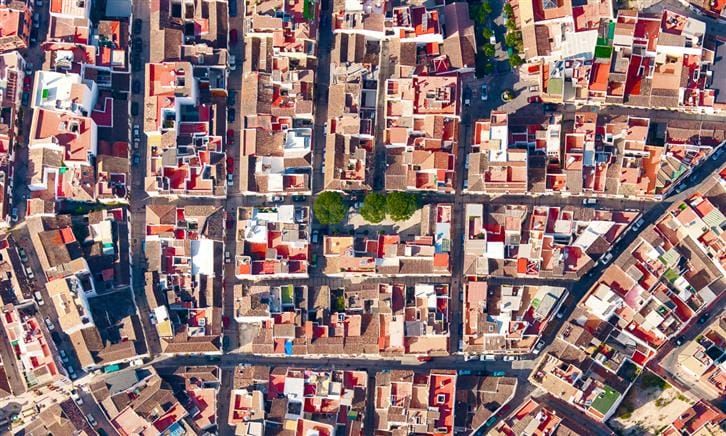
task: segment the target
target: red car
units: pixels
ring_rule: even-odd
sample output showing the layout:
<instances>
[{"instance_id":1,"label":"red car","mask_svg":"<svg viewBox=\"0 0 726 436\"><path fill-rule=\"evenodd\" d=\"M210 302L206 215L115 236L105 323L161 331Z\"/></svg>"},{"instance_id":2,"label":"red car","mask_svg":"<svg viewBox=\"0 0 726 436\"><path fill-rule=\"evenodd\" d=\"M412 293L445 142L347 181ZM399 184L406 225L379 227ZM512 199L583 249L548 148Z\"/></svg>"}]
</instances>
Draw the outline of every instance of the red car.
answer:
<instances>
[{"instance_id":1,"label":"red car","mask_svg":"<svg viewBox=\"0 0 726 436\"><path fill-rule=\"evenodd\" d=\"M24 79L23 84L23 90L27 92L30 92L32 87L32 77L28 76L27 75Z\"/></svg>"},{"instance_id":2,"label":"red car","mask_svg":"<svg viewBox=\"0 0 726 436\"><path fill-rule=\"evenodd\" d=\"M527 98L528 103L541 103L542 101L541 97L539 96L531 96Z\"/></svg>"},{"instance_id":3,"label":"red car","mask_svg":"<svg viewBox=\"0 0 726 436\"><path fill-rule=\"evenodd\" d=\"M234 159L231 157L227 157L227 162L226 160L227 168L227 173L229 174L233 174L234 172Z\"/></svg>"},{"instance_id":4,"label":"red car","mask_svg":"<svg viewBox=\"0 0 726 436\"><path fill-rule=\"evenodd\" d=\"M234 141L234 131L231 129L230 128L227 132L227 142L228 144L232 144Z\"/></svg>"},{"instance_id":5,"label":"red car","mask_svg":"<svg viewBox=\"0 0 726 436\"><path fill-rule=\"evenodd\" d=\"M231 46L232 45L236 45L238 40L238 34L236 29L232 29L230 32L229 37Z\"/></svg>"}]
</instances>

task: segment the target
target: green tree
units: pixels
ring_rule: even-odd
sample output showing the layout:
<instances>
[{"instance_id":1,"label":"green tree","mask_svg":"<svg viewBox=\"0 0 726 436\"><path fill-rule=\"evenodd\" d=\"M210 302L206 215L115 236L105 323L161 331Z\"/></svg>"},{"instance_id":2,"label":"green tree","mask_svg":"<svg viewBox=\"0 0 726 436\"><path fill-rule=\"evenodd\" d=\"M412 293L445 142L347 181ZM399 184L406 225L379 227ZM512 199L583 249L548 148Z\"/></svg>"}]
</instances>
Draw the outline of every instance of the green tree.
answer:
<instances>
[{"instance_id":1,"label":"green tree","mask_svg":"<svg viewBox=\"0 0 726 436\"><path fill-rule=\"evenodd\" d=\"M418 208L416 195L406 192L396 191L388 194L386 198L386 208L389 216L396 221L404 221L410 218Z\"/></svg>"},{"instance_id":2,"label":"green tree","mask_svg":"<svg viewBox=\"0 0 726 436\"><path fill-rule=\"evenodd\" d=\"M493 57L495 54L495 47L491 44L485 44L483 48L483 53L488 57Z\"/></svg>"},{"instance_id":3,"label":"green tree","mask_svg":"<svg viewBox=\"0 0 726 436\"><path fill-rule=\"evenodd\" d=\"M508 3L505 3L504 7L503 8L504 15L508 18L513 17L514 15L512 6Z\"/></svg>"},{"instance_id":4,"label":"green tree","mask_svg":"<svg viewBox=\"0 0 726 436\"><path fill-rule=\"evenodd\" d=\"M488 41L493 34L493 32L492 30L488 28L484 28L482 32L484 39Z\"/></svg>"},{"instance_id":5,"label":"green tree","mask_svg":"<svg viewBox=\"0 0 726 436\"><path fill-rule=\"evenodd\" d=\"M517 53L513 53L509 58L509 62L512 67L516 68L522 65L523 61L521 57Z\"/></svg>"},{"instance_id":6,"label":"green tree","mask_svg":"<svg viewBox=\"0 0 726 436\"><path fill-rule=\"evenodd\" d=\"M481 9L482 11L485 15L486 16L490 15L493 11L492 7L489 2L485 0L481 4Z\"/></svg>"},{"instance_id":7,"label":"green tree","mask_svg":"<svg viewBox=\"0 0 726 436\"><path fill-rule=\"evenodd\" d=\"M367 221L371 223L379 223L385 219L386 215L386 198L383 194L377 193L368 193L365 197L362 205L360 211L361 216Z\"/></svg>"},{"instance_id":8,"label":"green tree","mask_svg":"<svg viewBox=\"0 0 726 436\"><path fill-rule=\"evenodd\" d=\"M319 194L315 199L313 206L313 210L318 221L322 224L337 224L343 221L346 217L347 207L342 195L340 193L332 191L326 191Z\"/></svg>"},{"instance_id":9,"label":"green tree","mask_svg":"<svg viewBox=\"0 0 726 436\"><path fill-rule=\"evenodd\" d=\"M484 73L487 74L491 74L494 70L494 66L491 62L487 62L484 67Z\"/></svg>"}]
</instances>

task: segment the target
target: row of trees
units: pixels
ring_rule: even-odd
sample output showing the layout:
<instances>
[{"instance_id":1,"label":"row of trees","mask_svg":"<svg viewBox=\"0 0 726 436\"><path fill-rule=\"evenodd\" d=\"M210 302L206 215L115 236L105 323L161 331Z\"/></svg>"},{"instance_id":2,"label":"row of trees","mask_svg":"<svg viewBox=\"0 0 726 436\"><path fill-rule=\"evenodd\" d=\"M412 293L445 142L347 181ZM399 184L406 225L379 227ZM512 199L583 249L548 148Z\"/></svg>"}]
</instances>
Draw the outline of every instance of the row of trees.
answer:
<instances>
[{"instance_id":1,"label":"row of trees","mask_svg":"<svg viewBox=\"0 0 726 436\"><path fill-rule=\"evenodd\" d=\"M418 197L413 193L395 191L388 193L377 193L373 192L366 194L360 212L362 217L367 221L373 223L380 223L387 217L396 221L404 221L410 218L419 207ZM343 222L347 216L348 204L341 193L332 191L326 191L319 194L315 199L313 206L314 214L320 223L326 225L334 225Z\"/></svg>"},{"instance_id":2,"label":"row of trees","mask_svg":"<svg viewBox=\"0 0 726 436\"><path fill-rule=\"evenodd\" d=\"M384 194L372 192L367 194L364 199L360 212L361 216L367 221L373 223L379 223L384 220L387 216L391 219L397 221L404 221L410 218L418 208L418 199L416 195L406 192L396 191Z\"/></svg>"},{"instance_id":3,"label":"row of trees","mask_svg":"<svg viewBox=\"0 0 726 436\"><path fill-rule=\"evenodd\" d=\"M522 34L517 28L512 6L508 3L505 3L503 10L506 21L505 20L505 25L507 29L507 33L505 35L505 44L511 51L509 58L509 62L512 68L517 68L524 63L520 55L523 50L523 45Z\"/></svg>"}]
</instances>

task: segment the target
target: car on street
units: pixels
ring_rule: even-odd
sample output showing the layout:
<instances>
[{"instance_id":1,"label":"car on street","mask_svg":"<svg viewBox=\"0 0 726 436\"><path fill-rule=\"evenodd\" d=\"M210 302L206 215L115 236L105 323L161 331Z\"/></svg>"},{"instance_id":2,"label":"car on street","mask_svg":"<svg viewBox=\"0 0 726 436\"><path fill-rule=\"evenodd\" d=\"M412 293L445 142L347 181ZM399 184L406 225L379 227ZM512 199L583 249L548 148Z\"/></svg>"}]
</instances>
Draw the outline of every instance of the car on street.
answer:
<instances>
[{"instance_id":1,"label":"car on street","mask_svg":"<svg viewBox=\"0 0 726 436\"><path fill-rule=\"evenodd\" d=\"M231 187L232 186L234 185L234 175L230 173L228 173L227 176L227 185Z\"/></svg>"},{"instance_id":2,"label":"car on street","mask_svg":"<svg viewBox=\"0 0 726 436\"><path fill-rule=\"evenodd\" d=\"M55 327L53 323L49 317L46 317L44 321L49 331L51 331L55 329Z\"/></svg>"},{"instance_id":3,"label":"car on street","mask_svg":"<svg viewBox=\"0 0 726 436\"><path fill-rule=\"evenodd\" d=\"M231 29L229 35L229 41L230 45L236 45L238 41L238 34L237 29Z\"/></svg>"},{"instance_id":4,"label":"car on street","mask_svg":"<svg viewBox=\"0 0 726 436\"><path fill-rule=\"evenodd\" d=\"M30 95L29 92L23 92L21 100L21 104L24 106L28 106L29 104Z\"/></svg>"},{"instance_id":5,"label":"car on street","mask_svg":"<svg viewBox=\"0 0 726 436\"><path fill-rule=\"evenodd\" d=\"M558 319L562 319L563 318L567 308L563 307L557 312L556 316Z\"/></svg>"},{"instance_id":6,"label":"car on street","mask_svg":"<svg viewBox=\"0 0 726 436\"><path fill-rule=\"evenodd\" d=\"M230 90L227 99L227 106L234 106L236 98L236 91L232 90Z\"/></svg>"},{"instance_id":7,"label":"car on street","mask_svg":"<svg viewBox=\"0 0 726 436\"><path fill-rule=\"evenodd\" d=\"M318 257L317 254L313 254L311 257L311 267L316 268L317 266Z\"/></svg>"},{"instance_id":8,"label":"car on street","mask_svg":"<svg viewBox=\"0 0 726 436\"><path fill-rule=\"evenodd\" d=\"M42 306L44 305L44 301L40 292L39 291L35 291L33 295L34 295L35 301L37 302L38 306Z\"/></svg>"},{"instance_id":9,"label":"car on street","mask_svg":"<svg viewBox=\"0 0 726 436\"><path fill-rule=\"evenodd\" d=\"M226 160L226 163L227 173L232 174L234 174L235 165L234 158L230 156L228 156Z\"/></svg>"},{"instance_id":10,"label":"car on street","mask_svg":"<svg viewBox=\"0 0 726 436\"><path fill-rule=\"evenodd\" d=\"M44 0L36 0L35 3L36 8L40 8L42 7L44 2L42 1Z\"/></svg>"},{"instance_id":11,"label":"car on street","mask_svg":"<svg viewBox=\"0 0 726 436\"><path fill-rule=\"evenodd\" d=\"M587 206L590 205L596 205L598 200L593 198L585 198L587 199L583 199L583 205Z\"/></svg>"},{"instance_id":12,"label":"car on street","mask_svg":"<svg viewBox=\"0 0 726 436\"><path fill-rule=\"evenodd\" d=\"M134 80L132 84L132 90L133 94L139 94L141 91L141 84L139 80Z\"/></svg>"},{"instance_id":13,"label":"car on street","mask_svg":"<svg viewBox=\"0 0 726 436\"><path fill-rule=\"evenodd\" d=\"M27 255L25 251L22 247L19 247L17 251L18 253L18 255L21 261L22 262L24 263L28 261L28 259Z\"/></svg>"},{"instance_id":14,"label":"car on street","mask_svg":"<svg viewBox=\"0 0 726 436\"><path fill-rule=\"evenodd\" d=\"M685 337L683 336L679 336L676 340L675 342L677 346L681 346L685 341Z\"/></svg>"},{"instance_id":15,"label":"car on street","mask_svg":"<svg viewBox=\"0 0 726 436\"><path fill-rule=\"evenodd\" d=\"M710 313L708 312L706 312L699 318L698 323L701 324L705 324L708 320L710 317Z\"/></svg>"},{"instance_id":16,"label":"car on street","mask_svg":"<svg viewBox=\"0 0 726 436\"><path fill-rule=\"evenodd\" d=\"M306 209L302 208L295 208L294 217L295 221L298 223L304 223L307 217L306 216Z\"/></svg>"},{"instance_id":17,"label":"car on street","mask_svg":"<svg viewBox=\"0 0 726 436\"><path fill-rule=\"evenodd\" d=\"M492 34L489 39L489 41L491 45L495 45L497 41L496 42L496 38L495 34L492 33Z\"/></svg>"},{"instance_id":18,"label":"car on street","mask_svg":"<svg viewBox=\"0 0 726 436\"><path fill-rule=\"evenodd\" d=\"M236 117L236 112L234 108L229 108L228 111L228 122L234 122Z\"/></svg>"},{"instance_id":19,"label":"car on street","mask_svg":"<svg viewBox=\"0 0 726 436\"><path fill-rule=\"evenodd\" d=\"M26 76L23 81L23 90L27 92L33 91L32 90L32 77L28 76Z\"/></svg>"},{"instance_id":20,"label":"car on street","mask_svg":"<svg viewBox=\"0 0 726 436\"><path fill-rule=\"evenodd\" d=\"M488 89L486 84L482 84L480 89L481 93L481 100L483 101L487 101L488 99Z\"/></svg>"},{"instance_id":21,"label":"car on street","mask_svg":"<svg viewBox=\"0 0 726 436\"><path fill-rule=\"evenodd\" d=\"M273 196L270 198L270 202L275 203L280 203L284 201L284 198L281 196Z\"/></svg>"},{"instance_id":22,"label":"car on street","mask_svg":"<svg viewBox=\"0 0 726 436\"><path fill-rule=\"evenodd\" d=\"M238 16L237 15L238 8L237 7L237 1L235 0L233 0L228 2L229 10L229 16L234 17Z\"/></svg>"},{"instance_id":23,"label":"car on street","mask_svg":"<svg viewBox=\"0 0 726 436\"><path fill-rule=\"evenodd\" d=\"M312 233L312 235L311 239L312 243L317 244L319 239L319 232L318 230L314 230Z\"/></svg>"},{"instance_id":24,"label":"car on street","mask_svg":"<svg viewBox=\"0 0 726 436\"><path fill-rule=\"evenodd\" d=\"M307 197L303 195L296 195L292 196L292 201L295 202L305 202L307 199Z\"/></svg>"},{"instance_id":25,"label":"car on street","mask_svg":"<svg viewBox=\"0 0 726 436\"><path fill-rule=\"evenodd\" d=\"M34 276L32 269L27 266L25 268L25 272L28 279L31 280L35 277Z\"/></svg>"},{"instance_id":26,"label":"car on street","mask_svg":"<svg viewBox=\"0 0 726 436\"><path fill-rule=\"evenodd\" d=\"M60 349L59 352L59 354L63 363L66 364L70 361L69 360L67 353L62 349Z\"/></svg>"},{"instance_id":27,"label":"car on street","mask_svg":"<svg viewBox=\"0 0 726 436\"><path fill-rule=\"evenodd\" d=\"M138 102L132 102L130 112L133 117L135 117L139 115L139 106Z\"/></svg>"},{"instance_id":28,"label":"car on street","mask_svg":"<svg viewBox=\"0 0 726 436\"><path fill-rule=\"evenodd\" d=\"M602 265L607 265L613 258L613 254L611 253L606 253L601 260Z\"/></svg>"},{"instance_id":29,"label":"car on street","mask_svg":"<svg viewBox=\"0 0 726 436\"><path fill-rule=\"evenodd\" d=\"M534 352L535 354L539 354L544 347L545 344L544 341L540 341L536 344Z\"/></svg>"},{"instance_id":30,"label":"car on street","mask_svg":"<svg viewBox=\"0 0 726 436\"><path fill-rule=\"evenodd\" d=\"M134 153L133 158L133 163L134 165L138 165L140 162L140 155L138 153Z\"/></svg>"},{"instance_id":31,"label":"car on street","mask_svg":"<svg viewBox=\"0 0 726 436\"><path fill-rule=\"evenodd\" d=\"M71 392L71 397L76 403L79 406L83 404L83 401L78 392L77 389L72 389Z\"/></svg>"},{"instance_id":32,"label":"car on street","mask_svg":"<svg viewBox=\"0 0 726 436\"><path fill-rule=\"evenodd\" d=\"M227 264L231 263L231 256L229 251L225 251L225 263Z\"/></svg>"},{"instance_id":33,"label":"car on street","mask_svg":"<svg viewBox=\"0 0 726 436\"><path fill-rule=\"evenodd\" d=\"M472 94L472 90L469 86L465 86L463 90L463 102L465 106L469 106L470 104Z\"/></svg>"},{"instance_id":34,"label":"car on street","mask_svg":"<svg viewBox=\"0 0 726 436\"><path fill-rule=\"evenodd\" d=\"M140 33L142 28L142 20L137 18L138 19L134 19L132 25L132 33L135 35Z\"/></svg>"},{"instance_id":35,"label":"car on street","mask_svg":"<svg viewBox=\"0 0 726 436\"><path fill-rule=\"evenodd\" d=\"M87 414L86 417L87 420L90 425L95 428L98 424L94 417L90 414Z\"/></svg>"},{"instance_id":36,"label":"car on street","mask_svg":"<svg viewBox=\"0 0 726 436\"><path fill-rule=\"evenodd\" d=\"M133 127L133 133L134 137L139 137L140 135L140 126L139 124L135 124Z\"/></svg>"},{"instance_id":37,"label":"car on street","mask_svg":"<svg viewBox=\"0 0 726 436\"><path fill-rule=\"evenodd\" d=\"M542 102L542 100L540 96L530 96L527 98L527 102L531 104L540 103Z\"/></svg>"},{"instance_id":38,"label":"car on street","mask_svg":"<svg viewBox=\"0 0 726 436\"><path fill-rule=\"evenodd\" d=\"M18 220L18 208L16 207L12 209L11 214L11 221L13 222L17 222Z\"/></svg>"}]
</instances>

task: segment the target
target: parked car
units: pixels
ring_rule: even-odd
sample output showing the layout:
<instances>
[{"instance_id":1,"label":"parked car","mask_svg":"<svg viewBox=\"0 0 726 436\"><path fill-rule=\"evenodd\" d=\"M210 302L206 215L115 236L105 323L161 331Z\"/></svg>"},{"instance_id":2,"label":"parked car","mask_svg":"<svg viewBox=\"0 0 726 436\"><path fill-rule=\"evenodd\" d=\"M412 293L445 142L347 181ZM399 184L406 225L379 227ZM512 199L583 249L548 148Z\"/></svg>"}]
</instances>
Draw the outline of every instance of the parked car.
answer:
<instances>
[{"instance_id":1,"label":"parked car","mask_svg":"<svg viewBox=\"0 0 726 436\"><path fill-rule=\"evenodd\" d=\"M231 29L229 35L229 41L230 45L236 45L238 41L238 34L237 29Z\"/></svg>"},{"instance_id":2,"label":"parked car","mask_svg":"<svg viewBox=\"0 0 726 436\"><path fill-rule=\"evenodd\" d=\"M483 101L487 101L488 99L488 89L486 84L482 84L481 87L481 100Z\"/></svg>"},{"instance_id":3,"label":"parked car","mask_svg":"<svg viewBox=\"0 0 726 436\"><path fill-rule=\"evenodd\" d=\"M59 354L63 363L67 364L69 361L69 359L67 354L63 349L59 349Z\"/></svg>"},{"instance_id":4,"label":"parked car","mask_svg":"<svg viewBox=\"0 0 726 436\"><path fill-rule=\"evenodd\" d=\"M489 39L489 41L491 45L495 45L497 41L496 42L496 38L495 34L492 33L492 34Z\"/></svg>"},{"instance_id":5,"label":"parked car","mask_svg":"<svg viewBox=\"0 0 726 436\"><path fill-rule=\"evenodd\" d=\"M142 20L140 19L134 19L133 23L132 24L132 32L133 34L137 34L141 32L142 26Z\"/></svg>"},{"instance_id":6,"label":"parked car","mask_svg":"<svg viewBox=\"0 0 726 436\"><path fill-rule=\"evenodd\" d=\"M601 262L603 265L607 265L612 259L613 258L613 254L611 253L606 253L601 260Z\"/></svg>"},{"instance_id":7,"label":"parked car","mask_svg":"<svg viewBox=\"0 0 726 436\"><path fill-rule=\"evenodd\" d=\"M139 115L139 106L138 102L132 102L130 112L133 118Z\"/></svg>"},{"instance_id":8,"label":"parked car","mask_svg":"<svg viewBox=\"0 0 726 436\"><path fill-rule=\"evenodd\" d=\"M229 251L225 251L225 263L227 264L231 263L231 256Z\"/></svg>"},{"instance_id":9,"label":"parked car","mask_svg":"<svg viewBox=\"0 0 726 436\"><path fill-rule=\"evenodd\" d=\"M95 428L98 424L94 417L91 414L87 414L86 417L87 420L91 426Z\"/></svg>"},{"instance_id":10,"label":"parked car","mask_svg":"<svg viewBox=\"0 0 726 436\"><path fill-rule=\"evenodd\" d=\"M134 80L132 83L132 90L133 94L139 94L141 91L141 84L139 80Z\"/></svg>"},{"instance_id":11,"label":"parked car","mask_svg":"<svg viewBox=\"0 0 726 436\"><path fill-rule=\"evenodd\" d=\"M133 158L133 165L138 165L140 162L140 155L138 153L134 153Z\"/></svg>"},{"instance_id":12,"label":"parked car","mask_svg":"<svg viewBox=\"0 0 726 436\"><path fill-rule=\"evenodd\" d=\"M234 174L235 165L234 158L230 156L228 156L226 160L226 164L227 172L230 174Z\"/></svg>"},{"instance_id":13,"label":"parked car","mask_svg":"<svg viewBox=\"0 0 726 436\"><path fill-rule=\"evenodd\" d=\"M312 233L311 242L315 244L317 244L319 239L319 232L318 230L314 230Z\"/></svg>"},{"instance_id":14,"label":"parked car","mask_svg":"<svg viewBox=\"0 0 726 436\"><path fill-rule=\"evenodd\" d=\"M539 96L530 96L527 98L527 102L530 103L541 103L542 101L541 97Z\"/></svg>"},{"instance_id":15,"label":"parked car","mask_svg":"<svg viewBox=\"0 0 726 436\"><path fill-rule=\"evenodd\" d=\"M230 90L227 99L227 105L230 106L234 106L236 98L236 91L232 90Z\"/></svg>"},{"instance_id":16,"label":"parked car","mask_svg":"<svg viewBox=\"0 0 726 436\"><path fill-rule=\"evenodd\" d=\"M227 174L227 185L229 186L233 186L234 184L234 175L232 174Z\"/></svg>"},{"instance_id":17,"label":"parked car","mask_svg":"<svg viewBox=\"0 0 726 436\"><path fill-rule=\"evenodd\" d=\"M593 198L585 198L587 199L583 199L583 205L587 206L590 205L596 205L598 200Z\"/></svg>"},{"instance_id":18,"label":"parked car","mask_svg":"<svg viewBox=\"0 0 726 436\"><path fill-rule=\"evenodd\" d=\"M677 346L681 346L685 341L685 337L683 336L679 336L676 340L675 342Z\"/></svg>"},{"instance_id":19,"label":"parked car","mask_svg":"<svg viewBox=\"0 0 726 436\"><path fill-rule=\"evenodd\" d=\"M30 95L29 92L23 92L21 99L21 104L24 106L28 106L29 104Z\"/></svg>"},{"instance_id":20,"label":"parked car","mask_svg":"<svg viewBox=\"0 0 726 436\"><path fill-rule=\"evenodd\" d=\"M44 3L43 0L36 0L35 3L36 8L40 8L42 7Z\"/></svg>"},{"instance_id":21,"label":"parked car","mask_svg":"<svg viewBox=\"0 0 726 436\"><path fill-rule=\"evenodd\" d=\"M235 0L233 0L228 2L229 10L229 16L234 17L238 16L237 15L238 8L237 7L237 1Z\"/></svg>"},{"instance_id":22,"label":"parked car","mask_svg":"<svg viewBox=\"0 0 726 436\"><path fill-rule=\"evenodd\" d=\"M236 117L236 112L234 108L228 108L228 122L234 122Z\"/></svg>"},{"instance_id":23,"label":"parked car","mask_svg":"<svg viewBox=\"0 0 726 436\"><path fill-rule=\"evenodd\" d=\"M22 262L24 263L28 261L28 258L25 250L21 247L17 249L18 255L21 261Z\"/></svg>"},{"instance_id":24,"label":"parked car","mask_svg":"<svg viewBox=\"0 0 726 436\"><path fill-rule=\"evenodd\" d=\"M71 397L76 403L79 406L83 404L83 401L78 392L77 389L72 389L71 392Z\"/></svg>"},{"instance_id":25,"label":"parked car","mask_svg":"<svg viewBox=\"0 0 726 436\"><path fill-rule=\"evenodd\" d=\"M302 208L295 208L294 217L295 221L299 223L303 223L306 219L306 212L305 214L306 209Z\"/></svg>"},{"instance_id":26,"label":"parked car","mask_svg":"<svg viewBox=\"0 0 726 436\"><path fill-rule=\"evenodd\" d=\"M536 344L534 352L535 354L539 354L544 347L545 344L544 341L540 341Z\"/></svg>"},{"instance_id":27,"label":"parked car","mask_svg":"<svg viewBox=\"0 0 726 436\"><path fill-rule=\"evenodd\" d=\"M35 301L37 302L38 306L42 306L44 305L44 301L40 292L39 291L35 291L33 295L34 295Z\"/></svg>"},{"instance_id":28,"label":"parked car","mask_svg":"<svg viewBox=\"0 0 726 436\"><path fill-rule=\"evenodd\" d=\"M700 324L704 324L707 322L710 317L710 312L706 312L699 318L698 323Z\"/></svg>"},{"instance_id":29,"label":"parked car","mask_svg":"<svg viewBox=\"0 0 726 436\"><path fill-rule=\"evenodd\" d=\"M45 321L45 325L46 324L49 331L53 331L55 328L54 324L53 323L49 317L46 317L44 321Z\"/></svg>"},{"instance_id":30,"label":"parked car","mask_svg":"<svg viewBox=\"0 0 726 436\"><path fill-rule=\"evenodd\" d=\"M292 196L292 201L295 202L303 202L307 200L307 197L303 195L296 195Z\"/></svg>"},{"instance_id":31,"label":"parked car","mask_svg":"<svg viewBox=\"0 0 726 436\"><path fill-rule=\"evenodd\" d=\"M34 275L32 269L27 266L25 268L26 277L30 280L34 279Z\"/></svg>"}]
</instances>

